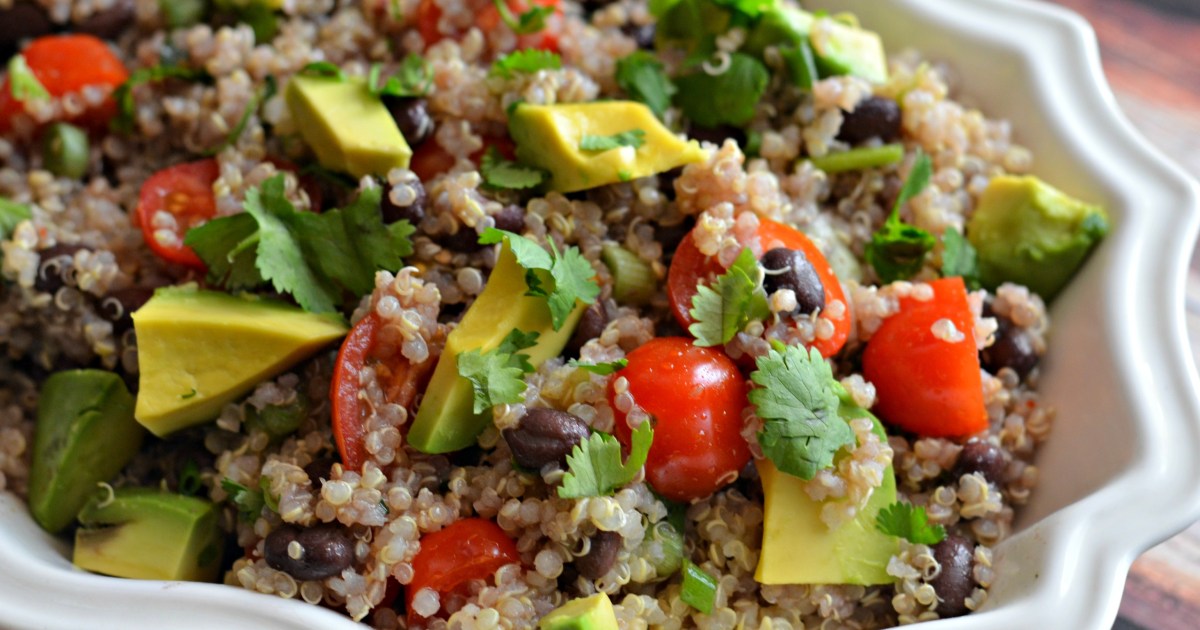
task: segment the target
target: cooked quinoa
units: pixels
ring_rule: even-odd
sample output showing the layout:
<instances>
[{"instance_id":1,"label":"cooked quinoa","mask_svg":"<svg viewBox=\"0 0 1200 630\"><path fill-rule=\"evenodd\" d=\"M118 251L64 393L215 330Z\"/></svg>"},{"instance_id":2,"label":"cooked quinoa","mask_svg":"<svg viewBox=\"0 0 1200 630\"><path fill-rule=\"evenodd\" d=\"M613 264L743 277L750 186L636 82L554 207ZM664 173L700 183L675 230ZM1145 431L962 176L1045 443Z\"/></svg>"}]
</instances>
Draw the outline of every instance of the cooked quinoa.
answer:
<instances>
[{"instance_id":1,"label":"cooked quinoa","mask_svg":"<svg viewBox=\"0 0 1200 630\"><path fill-rule=\"evenodd\" d=\"M433 365L458 322L486 285L498 251L475 242L489 228L498 227L562 249L575 246L596 273L600 321L569 355L588 365L615 362L656 337L688 335L672 316L666 277L681 238L689 229L697 250L728 268L746 247L762 255L756 231L765 219L797 227L815 241L836 270L846 298L809 315L792 317L799 296L788 288L768 295L770 316L753 321L718 348L748 371L776 342L807 346L834 337L834 321L850 321L848 342L831 359L834 375L856 405L867 410L877 401L876 387L862 375L862 349L906 300L931 301L943 250L940 240L914 277L884 284L863 256L923 150L933 166L929 185L901 208L901 219L934 235L965 228L984 190L996 175L1030 173L1034 159L1005 120L959 102L953 66L912 51L889 51L887 82L831 75L802 90L775 75L742 129L695 129L676 106L661 116L671 130L703 138L704 159L678 169L567 194L489 187L478 161L485 148L506 137L513 104L564 104L628 98L615 77L617 61L652 43L655 19L645 0L561 4L545 21L562 66L500 76L488 72L494 60L528 42L503 24L484 30L476 25L492 0L286 0L276 12L277 31L261 42L248 24L225 18L169 28L158 0L36 0L51 30L87 30L103 14L113 22L100 34L129 71L171 63L207 73L206 82L174 78L135 85L130 132L93 132L83 178L56 176L47 169L37 135L43 124L105 102L112 89L87 89L27 106L0 138L0 197L31 209L2 243L0 307L0 490L27 494L40 384L52 372L83 367L116 371L136 394L139 374L137 342L129 315L161 287L206 281L203 272L161 259L148 245L136 211L142 186L155 171L215 152L214 218L243 213L247 192L282 173L286 198L300 211L341 207L362 190L381 187L385 205L413 222L412 251L401 267L377 271L373 290L343 312L351 326L369 315L380 320L374 358L356 374L367 458L359 471L343 467L333 435L330 385L337 356L336 344L263 383L207 423L147 443L111 485L180 488L183 466L198 465L201 495L221 506L227 585L332 608L373 627L483 628L526 628L569 599L607 592L621 628L878 628L939 618L939 565L934 546L904 542L886 566L895 583L882 585L762 585L754 577L763 542L764 502L758 471L748 464L718 491L684 506L684 556L717 581L715 607L706 615L683 601L680 575L658 575L671 506L652 489L644 471L610 495L562 499L563 466L518 467L504 435L534 408L567 411L597 433L649 419L623 375L588 372L559 355L526 374L521 401L495 405L475 447L439 456L418 452L404 439L424 392L396 392L395 365ZM1012 532L1014 515L1037 484L1036 448L1049 435L1055 412L1038 398L1038 367L1009 367L993 363L981 378L988 427L977 435L935 439L893 429L881 440L864 417L850 423L854 436L843 457L804 483L831 528L855 517L892 466L900 499L924 508L930 521L967 540L971 561L966 610L984 606L994 574L992 549ZM284 96L287 81L311 62L330 61L351 77L366 76L374 62L393 70L409 52L423 57L433 76L420 105L434 129L414 150L442 156L443 168L423 176L403 167L360 179L310 174L317 157L301 138ZM408 591L423 537L464 518L492 520L513 541L521 559L452 592ZM970 339L985 353L1003 336L1022 336L1034 363L1045 352L1049 323L1043 298L1016 283L968 294L973 328L939 319L932 334L949 343ZM851 148L840 136L848 114L872 97L898 103L904 158L891 165L828 174L809 160ZM347 568L325 578L300 580L268 563L267 540L286 525L308 528L332 523L352 544ZM618 301L602 248L619 243L649 268L661 286L643 304ZM600 538L619 541L613 561L594 577L584 577L578 565ZM270 436L255 419L269 408L300 409L294 432ZM261 490L275 500L245 519L225 482ZM757 437L765 422L747 402L740 432L754 460L765 457ZM718 37L714 64L744 46L745 28ZM170 213L161 212L152 231L167 246L182 233ZM0 0L0 22L30 6L23 0ZM668 73L684 66L683 54L663 55ZM414 19L433 10L441 17L419 28Z\"/></svg>"}]
</instances>

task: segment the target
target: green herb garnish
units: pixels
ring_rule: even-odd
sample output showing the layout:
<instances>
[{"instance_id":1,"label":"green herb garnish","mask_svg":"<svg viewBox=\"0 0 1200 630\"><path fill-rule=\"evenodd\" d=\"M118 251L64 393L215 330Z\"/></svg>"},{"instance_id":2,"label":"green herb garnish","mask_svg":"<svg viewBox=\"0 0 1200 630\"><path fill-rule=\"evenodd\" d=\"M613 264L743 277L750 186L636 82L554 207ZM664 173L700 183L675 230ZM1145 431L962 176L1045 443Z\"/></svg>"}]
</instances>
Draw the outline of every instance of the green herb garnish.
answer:
<instances>
[{"instance_id":1,"label":"green herb garnish","mask_svg":"<svg viewBox=\"0 0 1200 630\"><path fill-rule=\"evenodd\" d=\"M193 496L199 493L202 488L202 480L199 467L197 463L194 459L188 459L183 464L180 470L178 482L177 486L179 493L188 496Z\"/></svg>"},{"instance_id":2,"label":"green herb garnish","mask_svg":"<svg viewBox=\"0 0 1200 630\"><path fill-rule=\"evenodd\" d=\"M889 216L881 228L873 233L871 240L866 246L865 257L875 270L882 282L887 283L912 277L922 268L926 254L934 247L935 239L929 232L903 222L899 215L900 208L928 185L932 175L932 165L928 156L918 149L915 163L897 198Z\"/></svg>"},{"instance_id":3,"label":"green herb garnish","mask_svg":"<svg viewBox=\"0 0 1200 630\"><path fill-rule=\"evenodd\" d=\"M834 379L831 367L816 349L807 351L800 347L783 345L775 341L767 355L759 357L756 362L757 368L750 376L756 387L747 395L765 426L757 437L764 453L780 471L804 479L812 479L816 472L832 465L835 453L841 448L855 444L855 433L839 414L841 384Z\"/></svg>"},{"instance_id":4,"label":"green herb garnish","mask_svg":"<svg viewBox=\"0 0 1200 630\"><path fill-rule=\"evenodd\" d=\"M562 65L560 56L551 52L538 49L523 49L502 56L493 63L489 71L489 76L495 77L512 78L514 73L520 73L531 74L544 69L560 69Z\"/></svg>"},{"instance_id":5,"label":"green herb garnish","mask_svg":"<svg viewBox=\"0 0 1200 630\"><path fill-rule=\"evenodd\" d=\"M514 233L489 227L480 237L479 243L488 245L507 240L516 260L526 271L525 279L529 290L525 295L546 297L554 330L559 330L575 307L577 301L587 304L593 304L601 292L594 278L595 272L590 264L575 245L559 251L553 239L549 239L549 251L529 239ZM546 272L553 287L548 290L545 286L545 278L538 272Z\"/></svg>"},{"instance_id":6,"label":"green herb garnish","mask_svg":"<svg viewBox=\"0 0 1200 630\"><path fill-rule=\"evenodd\" d=\"M487 186L503 189L528 189L536 186L546 179L546 173L540 169L524 165L505 159L494 146L490 146L482 159L479 170Z\"/></svg>"},{"instance_id":7,"label":"green herb garnish","mask_svg":"<svg viewBox=\"0 0 1200 630\"><path fill-rule=\"evenodd\" d=\"M226 477L221 482L221 486L229 495L230 500L237 509L240 517L244 522L254 523L260 515L265 503L263 493L259 490L253 490Z\"/></svg>"},{"instance_id":8,"label":"green herb garnish","mask_svg":"<svg viewBox=\"0 0 1200 630\"><path fill-rule=\"evenodd\" d=\"M23 55L17 54L10 59L7 66L11 95L16 101L44 100L50 98L50 94L29 67Z\"/></svg>"},{"instance_id":9,"label":"green herb garnish","mask_svg":"<svg viewBox=\"0 0 1200 630\"><path fill-rule=\"evenodd\" d=\"M516 34L523 35L537 33L545 28L545 19L555 11L554 6L543 6L535 4L532 8L515 17L504 0L492 0L503 22Z\"/></svg>"},{"instance_id":10,"label":"green herb garnish","mask_svg":"<svg viewBox=\"0 0 1200 630\"><path fill-rule=\"evenodd\" d=\"M380 96L390 96L403 98L423 96L428 93L434 77L432 67L423 58L418 55L410 53L405 58L396 73L381 81L382 65L377 63L371 66L368 77L368 88L373 95Z\"/></svg>"},{"instance_id":11,"label":"green herb garnish","mask_svg":"<svg viewBox=\"0 0 1200 630\"><path fill-rule=\"evenodd\" d=\"M942 235L943 245L941 274L945 277L961 276L969 290L975 290L980 288L980 272L976 250L969 241L956 229L950 226Z\"/></svg>"},{"instance_id":12,"label":"green herb garnish","mask_svg":"<svg viewBox=\"0 0 1200 630\"><path fill-rule=\"evenodd\" d=\"M876 516L876 527L881 533L905 539L912 543L931 545L941 542L946 536L945 528L941 525L929 523L925 508L898 501L881 509Z\"/></svg>"},{"instance_id":13,"label":"green herb garnish","mask_svg":"<svg viewBox=\"0 0 1200 630\"><path fill-rule=\"evenodd\" d=\"M630 455L625 462L621 462L621 445L612 435L596 432L575 446L571 454L567 456L568 469L557 492L560 498L574 498L609 495L635 478L645 463L653 438L653 431L650 421L645 421L631 433Z\"/></svg>"},{"instance_id":14,"label":"green herb garnish","mask_svg":"<svg viewBox=\"0 0 1200 630\"><path fill-rule=\"evenodd\" d=\"M136 114L136 104L132 93L133 88L140 85L174 79L207 83L213 79L205 70L184 67L177 65L165 64L136 70L113 92L113 97L117 105L117 113L110 124L114 130L124 133L132 131Z\"/></svg>"},{"instance_id":15,"label":"green herb garnish","mask_svg":"<svg viewBox=\"0 0 1200 630\"><path fill-rule=\"evenodd\" d=\"M226 148L235 144L241 136L251 117L259 109L260 105L274 96L278 90L277 81L273 75L267 75L262 89L255 93L246 106L238 122L228 136L217 146L203 153L206 157L218 154Z\"/></svg>"},{"instance_id":16,"label":"green herb garnish","mask_svg":"<svg viewBox=\"0 0 1200 630\"><path fill-rule=\"evenodd\" d=\"M339 81L345 81L347 77L340 67L328 61L318 61L308 63L297 73L302 76L333 78Z\"/></svg>"},{"instance_id":17,"label":"green herb garnish","mask_svg":"<svg viewBox=\"0 0 1200 630\"><path fill-rule=\"evenodd\" d=\"M584 135L580 141L579 148L584 151L605 151L623 147L639 148L645 144L645 132L639 128L626 131L606 136L590 135Z\"/></svg>"},{"instance_id":18,"label":"green herb garnish","mask_svg":"<svg viewBox=\"0 0 1200 630\"><path fill-rule=\"evenodd\" d=\"M534 346L539 336L537 332L524 332L514 328L495 349L485 352L475 349L460 354L457 359L458 373L472 384L474 394L473 411L478 414L497 405L521 402L526 386L523 375L535 371L527 355L519 352Z\"/></svg>"},{"instance_id":19,"label":"green herb garnish","mask_svg":"<svg viewBox=\"0 0 1200 630\"><path fill-rule=\"evenodd\" d=\"M726 272L717 277L712 286L700 285L692 299L692 306L689 312L695 322L687 328L696 338L695 345L700 346L717 346L728 342L751 321L764 319L770 315L770 309L762 282L763 272L751 250L746 248L738 257Z\"/></svg>"},{"instance_id":20,"label":"green herb garnish","mask_svg":"<svg viewBox=\"0 0 1200 630\"><path fill-rule=\"evenodd\" d=\"M687 118L697 125L712 128L728 125L741 127L752 119L770 78L769 70L758 60L744 53L732 53L728 66L720 75L710 75L702 69L676 79L675 84L678 90L673 99Z\"/></svg>"},{"instance_id":21,"label":"green herb garnish","mask_svg":"<svg viewBox=\"0 0 1200 630\"><path fill-rule=\"evenodd\" d=\"M662 118L677 90L674 84L666 74L663 64L651 53L638 50L618 61L615 76L617 83L630 97L647 105L658 117Z\"/></svg>"},{"instance_id":22,"label":"green herb garnish","mask_svg":"<svg viewBox=\"0 0 1200 630\"><path fill-rule=\"evenodd\" d=\"M627 366L628 361L625 357L611 362L604 362L596 364L592 364L582 363L575 359L569 359L568 365L591 373L603 376L610 375Z\"/></svg>"},{"instance_id":23,"label":"green herb garnish","mask_svg":"<svg viewBox=\"0 0 1200 630\"><path fill-rule=\"evenodd\" d=\"M21 222L32 218L32 209L27 205L19 203L0 197L0 240L6 240L11 237L16 228Z\"/></svg>"}]
</instances>

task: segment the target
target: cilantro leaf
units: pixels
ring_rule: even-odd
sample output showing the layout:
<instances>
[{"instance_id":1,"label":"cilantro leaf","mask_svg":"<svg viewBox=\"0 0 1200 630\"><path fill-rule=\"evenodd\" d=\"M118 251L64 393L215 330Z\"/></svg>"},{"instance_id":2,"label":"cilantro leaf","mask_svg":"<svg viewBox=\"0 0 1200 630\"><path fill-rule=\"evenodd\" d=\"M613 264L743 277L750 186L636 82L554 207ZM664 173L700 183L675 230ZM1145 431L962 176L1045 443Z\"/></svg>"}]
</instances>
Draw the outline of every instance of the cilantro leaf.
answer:
<instances>
[{"instance_id":1,"label":"cilantro leaf","mask_svg":"<svg viewBox=\"0 0 1200 630\"><path fill-rule=\"evenodd\" d=\"M622 147L640 148L645 142L645 131L637 128L607 136L585 135L581 138L579 149L586 151L605 151Z\"/></svg>"},{"instance_id":2,"label":"cilantro leaf","mask_svg":"<svg viewBox=\"0 0 1200 630\"><path fill-rule=\"evenodd\" d=\"M189 231L184 240L209 267L211 282L231 288L249 289L268 281L279 292L291 294L304 309L313 312L330 312L374 289L374 273L380 269L398 270L402 256L411 253L411 224L384 226L380 212L381 188L364 189L350 205L319 214L297 211L284 195L283 175L279 173L246 193L245 213L212 220Z\"/></svg>"},{"instance_id":3,"label":"cilantro leaf","mask_svg":"<svg viewBox=\"0 0 1200 630\"><path fill-rule=\"evenodd\" d=\"M518 263L526 269L527 295L545 297L551 313L553 329L559 331L574 308L577 300L589 304L593 304L601 291L594 279L595 271L576 246L572 246L560 252L552 239L549 253L534 241L514 233L489 227L478 240L482 244L495 244L506 239ZM544 279L539 272L547 272L554 285L551 291L546 289Z\"/></svg>"},{"instance_id":4,"label":"cilantro leaf","mask_svg":"<svg viewBox=\"0 0 1200 630\"><path fill-rule=\"evenodd\" d=\"M746 248L738 257L727 271L718 277L712 286L701 285L693 297L690 313L695 321L688 329L696 338L695 344L699 346L714 346L727 343L751 321L764 319L771 314L762 282L763 274L751 250Z\"/></svg>"},{"instance_id":5,"label":"cilantro leaf","mask_svg":"<svg viewBox=\"0 0 1200 630\"><path fill-rule=\"evenodd\" d=\"M535 371L529 357L519 351L533 346L540 334L536 332L524 332L514 328L495 349L485 352L476 349L460 354L457 359L458 374L470 382L474 391L473 409L475 413L480 413L498 404L521 402L526 386L522 375Z\"/></svg>"},{"instance_id":6,"label":"cilantro leaf","mask_svg":"<svg viewBox=\"0 0 1200 630\"><path fill-rule=\"evenodd\" d=\"M757 415L764 420L764 429L757 435L764 454L780 471L805 479L812 479L816 472L832 465L834 455L841 447L855 444L854 432L839 413L838 383L833 377L831 368L816 349L809 351L799 347L775 344L767 354L758 358L756 371L751 374L751 380L758 386L749 392L748 399L755 405Z\"/></svg>"},{"instance_id":7,"label":"cilantro leaf","mask_svg":"<svg viewBox=\"0 0 1200 630\"><path fill-rule=\"evenodd\" d=\"M512 78L515 73L532 74L544 69L560 69L562 65L560 56L551 52L538 49L523 49L502 56L493 63L489 71L489 76L494 77Z\"/></svg>"},{"instance_id":8,"label":"cilantro leaf","mask_svg":"<svg viewBox=\"0 0 1200 630\"><path fill-rule=\"evenodd\" d=\"M145 84L159 82L170 79L208 83L213 79L205 70L184 67L171 63L136 70L112 93L117 106L117 113L109 125L115 130L124 133L132 131L136 114L136 105L133 95L133 88Z\"/></svg>"},{"instance_id":9,"label":"cilantro leaf","mask_svg":"<svg viewBox=\"0 0 1200 630\"><path fill-rule=\"evenodd\" d=\"M540 169L523 165L504 159L494 147L490 147L482 158L479 171L487 186L506 189L525 189L537 186L546 178L546 174Z\"/></svg>"},{"instance_id":10,"label":"cilantro leaf","mask_svg":"<svg viewBox=\"0 0 1200 630\"><path fill-rule=\"evenodd\" d=\"M251 489L226 477L222 479L221 486L228 494L231 501L237 509L241 519L252 524L261 514L262 508L266 505L262 491Z\"/></svg>"},{"instance_id":11,"label":"cilantro leaf","mask_svg":"<svg viewBox=\"0 0 1200 630\"><path fill-rule=\"evenodd\" d=\"M898 501L881 509L876 516L876 527L881 533L905 539L912 543L931 545L941 542L946 536L945 528L941 525L929 523L925 508Z\"/></svg>"},{"instance_id":12,"label":"cilantro leaf","mask_svg":"<svg viewBox=\"0 0 1200 630\"><path fill-rule=\"evenodd\" d=\"M297 73L302 76L332 78L341 81L345 81L347 77L340 67L333 63L328 61L315 61L307 64Z\"/></svg>"},{"instance_id":13,"label":"cilantro leaf","mask_svg":"<svg viewBox=\"0 0 1200 630\"><path fill-rule=\"evenodd\" d=\"M0 240L5 240L9 238L21 222L32 218L32 209L27 205L19 203L0 197Z\"/></svg>"},{"instance_id":14,"label":"cilantro leaf","mask_svg":"<svg viewBox=\"0 0 1200 630\"><path fill-rule=\"evenodd\" d=\"M918 148L916 161L898 196L889 216L881 228L874 233L865 250L865 257L881 280L886 283L909 278L919 272L924 263L925 255L934 247L935 239L929 232L903 222L899 215L900 208L928 185L932 175L932 163L927 155Z\"/></svg>"},{"instance_id":15,"label":"cilantro leaf","mask_svg":"<svg viewBox=\"0 0 1200 630\"><path fill-rule=\"evenodd\" d=\"M941 272L943 277L962 276L969 290L975 290L980 288L980 273L976 250L963 234L952 227L946 229L942 238L943 242L942 265Z\"/></svg>"},{"instance_id":16,"label":"cilantro leaf","mask_svg":"<svg viewBox=\"0 0 1200 630\"><path fill-rule=\"evenodd\" d=\"M7 67L12 98L18 101L39 100L49 99L50 94L32 71L23 55L17 54L10 59Z\"/></svg>"},{"instance_id":17,"label":"cilantro leaf","mask_svg":"<svg viewBox=\"0 0 1200 630\"><path fill-rule=\"evenodd\" d=\"M754 117L755 109L767 86L770 75L763 63L751 56L741 53L732 53L728 67L719 75L710 75L702 69L676 79L677 92L674 100L687 118L698 126L715 128L723 125L744 126Z\"/></svg>"},{"instance_id":18,"label":"cilantro leaf","mask_svg":"<svg viewBox=\"0 0 1200 630\"><path fill-rule=\"evenodd\" d=\"M621 463L621 444L611 435L599 432L594 433L586 440L576 445L567 457L568 469L558 490L559 498L574 498L609 495L634 479L645 463L653 438L653 430L648 420L632 431L630 453L626 462Z\"/></svg>"},{"instance_id":19,"label":"cilantro leaf","mask_svg":"<svg viewBox=\"0 0 1200 630\"><path fill-rule=\"evenodd\" d=\"M523 35L536 33L545 28L545 18L554 12L554 7L536 5L520 14L519 17L515 17L504 0L492 0L503 22L516 34Z\"/></svg>"},{"instance_id":20,"label":"cilantro leaf","mask_svg":"<svg viewBox=\"0 0 1200 630\"><path fill-rule=\"evenodd\" d=\"M661 62L651 53L639 50L634 52L618 61L615 76L618 85L632 98L645 104L661 119L670 105L671 99L677 91L675 85L667 75Z\"/></svg>"},{"instance_id":21,"label":"cilantro leaf","mask_svg":"<svg viewBox=\"0 0 1200 630\"><path fill-rule=\"evenodd\" d=\"M568 365L597 375L606 376L612 374L628 365L628 361L625 357L615 361L592 364L582 363L575 359L569 359Z\"/></svg>"},{"instance_id":22,"label":"cilantro leaf","mask_svg":"<svg viewBox=\"0 0 1200 630\"><path fill-rule=\"evenodd\" d=\"M418 55L411 53L405 57L397 73L381 82L382 64L375 63L370 67L367 84L370 92L377 96L389 96L402 98L423 96L428 93L434 77L431 65Z\"/></svg>"}]
</instances>

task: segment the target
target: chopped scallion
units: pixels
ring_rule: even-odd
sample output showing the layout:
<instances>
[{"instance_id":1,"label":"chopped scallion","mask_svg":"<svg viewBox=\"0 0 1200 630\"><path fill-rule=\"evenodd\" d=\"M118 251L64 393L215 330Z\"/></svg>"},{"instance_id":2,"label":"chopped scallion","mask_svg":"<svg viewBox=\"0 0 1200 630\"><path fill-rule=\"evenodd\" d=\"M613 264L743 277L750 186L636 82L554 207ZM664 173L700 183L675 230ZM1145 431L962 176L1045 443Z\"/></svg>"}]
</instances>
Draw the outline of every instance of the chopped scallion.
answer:
<instances>
[{"instance_id":1,"label":"chopped scallion","mask_svg":"<svg viewBox=\"0 0 1200 630\"><path fill-rule=\"evenodd\" d=\"M603 245L601 256L602 260L608 268L613 278L613 296L620 304L634 304L639 305L648 303L656 293L658 280L651 266L628 249L614 243Z\"/></svg>"},{"instance_id":2,"label":"chopped scallion","mask_svg":"<svg viewBox=\"0 0 1200 630\"><path fill-rule=\"evenodd\" d=\"M904 159L904 146L898 142L877 147L867 147L832 153L823 156L809 158L813 166L827 173L837 173L875 168L898 163Z\"/></svg>"},{"instance_id":3,"label":"chopped scallion","mask_svg":"<svg viewBox=\"0 0 1200 630\"><path fill-rule=\"evenodd\" d=\"M683 577L681 599L690 606L706 614L711 614L714 606L718 584L715 578L700 568L689 560L685 558L683 562Z\"/></svg>"}]
</instances>

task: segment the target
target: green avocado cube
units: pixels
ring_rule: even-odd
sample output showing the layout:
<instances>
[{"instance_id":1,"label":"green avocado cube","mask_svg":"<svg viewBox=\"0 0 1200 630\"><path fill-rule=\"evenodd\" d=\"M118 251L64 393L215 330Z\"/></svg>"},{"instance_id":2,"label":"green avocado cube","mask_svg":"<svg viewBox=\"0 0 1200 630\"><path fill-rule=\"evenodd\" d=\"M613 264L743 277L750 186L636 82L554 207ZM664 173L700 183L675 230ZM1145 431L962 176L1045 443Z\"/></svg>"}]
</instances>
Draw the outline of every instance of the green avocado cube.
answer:
<instances>
[{"instance_id":1,"label":"green avocado cube","mask_svg":"<svg viewBox=\"0 0 1200 630\"><path fill-rule=\"evenodd\" d=\"M538 626L539 630L615 630L619 629L613 605L607 594L602 591L592 596L571 600L551 612L541 619Z\"/></svg>"},{"instance_id":2,"label":"green avocado cube","mask_svg":"<svg viewBox=\"0 0 1200 630\"><path fill-rule=\"evenodd\" d=\"M122 469L140 449L145 431L134 419L134 399L118 374L101 370L86 369L58 372L47 378L40 393L28 496L31 515L48 532L57 533L69 525L98 483L108 481Z\"/></svg>"},{"instance_id":3,"label":"green avocado cube","mask_svg":"<svg viewBox=\"0 0 1200 630\"><path fill-rule=\"evenodd\" d=\"M756 25L749 33L743 51L760 57L768 46L775 46L782 52L800 50L806 40L812 51L820 76L849 75L860 77L874 83L886 82L888 75L887 59L882 41L878 34L837 18L828 16L819 17L795 7L777 5L765 11ZM789 68L795 75L800 68Z\"/></svg>"},{"instance_id":4,"label":"green avocado cube","mask_svg":"<svg viewBox=\"0 0 1200 630\"><path fill-rule=\"evenodd\" d=\"M967 227L967 237L978 253L981 283L990 290L1005 282L1013 282L1027 287L1049 301L1065 286L1095 246L1109 231L1109 219L1103 208L1071 197L1033 176L1006 175L993 178L983 193Z\"/></svg>"},{"instance_id":5,"label":"green avocado cube","mask_svg":"<svg viewBox=\"0 0 1200 630\"><path fill-rule=\"evenodd\" d=\"M296 75L290 80L286 92L286 101L300 134L313 150L322 166L360 178L367 175L385 176L391 168L408 168L412 152L396 123L379 97L371 93L364 79L352 77L341 80L332 77Z\"/></svg>"},{"instance_id":6,"label":"green avocado cube","mask_svg":"<svg viewBox=\"0 0 1200 630\"><path fill-rule=\"evenodd\" d=\"M92 495L79 513L80 528L76 530L73 563L81 569L118 577L161 580L214 581L219 573L222 545L218 508L210 501L149 488L101 488Z\"/></svg>"}]
</instances>

